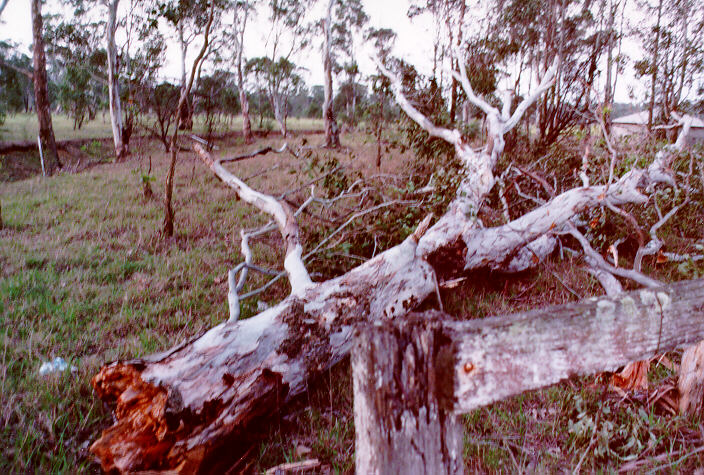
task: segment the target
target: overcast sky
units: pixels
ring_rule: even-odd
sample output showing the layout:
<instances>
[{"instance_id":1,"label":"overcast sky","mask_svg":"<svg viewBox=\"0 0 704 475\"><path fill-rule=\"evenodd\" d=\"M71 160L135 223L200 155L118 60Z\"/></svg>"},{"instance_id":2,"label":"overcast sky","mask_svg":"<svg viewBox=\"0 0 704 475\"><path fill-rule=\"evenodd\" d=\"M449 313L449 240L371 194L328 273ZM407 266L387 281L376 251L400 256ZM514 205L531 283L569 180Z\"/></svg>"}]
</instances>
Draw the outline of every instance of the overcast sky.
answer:
<instances>
[{"instance_id":1,"label":"overcast sky","mask_svg":"<svg viewBox=\"0 0 704 475\"><path fill-rule=\"evenodd\" d=\"M427 74L431 73L432 47L432 24L427 16L416 17L412 22L407 16L408 0L362 0L370 19L371 26L391 28L398 33L394 54L413 64L422 73ZM20 44L25 53L30 54L31 36L30 0L10 0L0 21L0 40L9 40ZM308 71L304 74L309 85L322 84L323 80L322 62L318 48L311 48L294 59L296 63L305 67ZM268 28L265 17L254 22L249 29L245 47L245 55L249 57L264 55L264 41ZM166 57L166 64L162 74L165 78L174 79L180 76L178 63L179 51L174 42L170 42ZM630 100L628 88L635 85L637 97L642 97L641 85L633 79L632 72L628 71L621 80L616 95L616 100L626 102ZM371 73L375 69L369 58L371 51L359 48L358 62L363 73ZM45 8L45 13L59 11L59 4L54 0L49 0ZM71 14L70 10L66 10L66 14ZM633 44L629 49L634 50ZM101 11L101 15L107 14Z\"/></svg>"}]
</instances>

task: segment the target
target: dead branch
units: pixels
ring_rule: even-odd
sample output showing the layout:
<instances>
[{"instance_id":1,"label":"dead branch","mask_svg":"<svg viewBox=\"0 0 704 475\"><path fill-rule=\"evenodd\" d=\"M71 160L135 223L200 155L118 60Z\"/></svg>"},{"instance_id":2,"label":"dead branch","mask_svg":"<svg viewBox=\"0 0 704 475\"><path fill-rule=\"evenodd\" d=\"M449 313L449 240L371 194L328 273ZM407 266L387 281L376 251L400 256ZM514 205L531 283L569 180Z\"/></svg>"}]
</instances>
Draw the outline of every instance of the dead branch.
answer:
<instances>
[{"instance_id":1,"label":"dead branch","mask_svg":"<svg viewBox=\"0 0 704 475\"><path fill-rule=\"evenodd\" d=\"M202 160L220 179L234 190L242 200L253 205L262 211L272 215L286 244L286 253L284 261L284 268L286 269L293 294L299 295L312 284L310 277L302 259L302 247L299 236L299 229L294 215L289 205L268 195L255 191L213 159L199 144L194 144L194 149Z\"/></svg>"},{"instance_id":2,"label":"dead branch","mask_svg":"<svg viewBox=\"0 0 704 475\"><path fill-rule=\"evenodd\" d=\"M279 154L287 151L291 153L293 156L298 158L299 154L292 149L288 144L289 143L284 143L281 147L277 149L270 146L265 147L248 153L220 159L219 160L220 163L234 162L251 158L261 155L265 155L269 153L275 153Z\"/></svg>"}]
</instances>

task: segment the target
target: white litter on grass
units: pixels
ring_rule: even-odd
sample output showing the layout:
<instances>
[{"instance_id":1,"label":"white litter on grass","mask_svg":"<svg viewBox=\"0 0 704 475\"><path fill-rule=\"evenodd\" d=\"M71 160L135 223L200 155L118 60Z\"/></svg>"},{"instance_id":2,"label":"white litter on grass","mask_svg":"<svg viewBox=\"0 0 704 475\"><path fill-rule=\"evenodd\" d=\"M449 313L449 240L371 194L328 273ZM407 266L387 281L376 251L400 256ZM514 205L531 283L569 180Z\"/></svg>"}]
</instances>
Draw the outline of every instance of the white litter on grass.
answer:
<instances>
[{"instance_id":1,"label":"white litter on grass","mask_svg":"<svg viewBox=\"0 0 704 475\"><path fill-rule=\"evenodd\" d=\"M64 372L69 367L67 362L61 357L57 357L53 360L48 362L44 362L41 366L39 370L39 374L43 376L54 373ZM69 371L74 372L78 370L78 368L74 366L71 366Z\"/></svg>"}]
</instances>

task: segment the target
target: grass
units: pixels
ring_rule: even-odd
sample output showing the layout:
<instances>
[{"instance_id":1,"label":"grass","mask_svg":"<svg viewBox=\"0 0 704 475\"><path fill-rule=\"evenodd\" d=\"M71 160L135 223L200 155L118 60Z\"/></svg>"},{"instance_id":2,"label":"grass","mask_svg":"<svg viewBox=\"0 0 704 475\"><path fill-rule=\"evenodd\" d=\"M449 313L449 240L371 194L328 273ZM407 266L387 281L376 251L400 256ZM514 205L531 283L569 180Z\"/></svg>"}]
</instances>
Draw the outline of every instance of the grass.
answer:
<instances>
[{"instance_id":1,"label":"grass","mask_svg":"<svg viewBox=\"0 0 704 475\"><path fill-rule=\"evenodd\" d=\"M77 139L102 138L112 137L109 114L102 112L93 120L86 120L80 129L73 129L73 119L63 114L52 114L52 121L56 140ZM38 134L38 122L36 114L30 113L19 113L6 116L6 122L0 127L0 141L35 141ZM292 131L303 130L323 130L323 124L322 119L301 118L292 117L287 120L287 128ZM221 118L216 127L216 131L233 130L241 130L242 126L241 116ZM258 117L251 116L253 130L265 130L278 131L278 126L273 119L265 118L260 128ZM205 117L199 114L194 120L194 132L199 133L205 132Z\"/></svg>"},{"instance_id":2,"label":"grass","mask_svg":"<svg viewBox=\"0 0 704 475\"><path fill-rule=\"evenodd\" d=\"M158 236L163 210L159 199L144 200L141 181L152 159L151 186L160 196L168 160L156 143L136 144L132 156L126 163L104 163L77 174L0 183L0 199L5 227L0 233L0 393L0 472L92 472L98 470L87 448L111 422L110 414L93 395L89 382L102 364L120 358L132 358L163 350L226 319L226 271L241 260L238 230L263 224L266 219L238 201L188 153L181 153L175 181L176 237L167 241ZM468 472L510 472L615 471L625 463L644 461L636 470L690 471L704 465L701 453L689 455L704 442L701 418L665 415L637 394L625 400L609 390L604 378L575 379L544 390L524 394L465 415L465 459ZM236 470L259 472L284 462L317 457L337 473L349 473L354 467L354 430L349 362L344 362L329 371L267 427L256 428L249 453ZM463 318L474 318L571 300L601 292L593 280L585 276L578 261L554 259L538 269L509 280L490 274L473 274L461 287L441 293L446 310ZM374 163L375 142L362 134L342 136L348 149L336 154L321 153L317 165L285 155L268 155L231 166L242 178L270 170L247 181L254 187L275 194L308 180L334 159L365 177L377 173ZM374 233L385 248L384 232L395 233L398 213L359 223L362 235L346 234L347 242L326 251L334 264L311 263L319 278L345 270L357 262L343 257L367 250L362 239ZM680 251L688 250L689 233L702 233L696 210L662 232ZM255 260L264 267L281 268L280 239L274 234L254 243ZM64 358L78 370L43 378L38 372L41 363L57 356ZM406 170L410 156L391 149L384 157L381 173L398 174ZM667 279L682 278L675 263L654 267L647 262L648 271ZM672 380L674 373L658 365L652 371L653 384ZM260 297L272 304L288 293L283 283ZM221 155L241 152L245 148L233 141L219 143ZM307 239L316 236L321 224L304 219L303 231ZM245 303L243 317L256 313L257 299ZM260 141L256 146L279 143L277 136ZM263 278L253 274L250 289L264 282ZM389 193L403 186L391 180ZM302 201L303 194L293 194L290 199ZM325 185L319 184L316 193L324 193ZM306 138L314 143L322 137Z\"/></svg>"}]
</instances>

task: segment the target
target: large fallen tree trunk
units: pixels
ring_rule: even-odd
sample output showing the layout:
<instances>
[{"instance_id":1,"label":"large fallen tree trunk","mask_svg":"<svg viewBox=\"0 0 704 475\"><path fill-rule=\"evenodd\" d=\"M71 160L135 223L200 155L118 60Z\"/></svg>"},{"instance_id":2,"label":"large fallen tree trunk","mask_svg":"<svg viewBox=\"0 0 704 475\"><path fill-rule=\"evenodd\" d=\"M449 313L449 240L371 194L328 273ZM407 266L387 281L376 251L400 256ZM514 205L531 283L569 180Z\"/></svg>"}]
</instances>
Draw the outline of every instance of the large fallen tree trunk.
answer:
<instances>
[{"instance_id":1,"label":"large fallen tree trunk","mask_svg":"<svg viewBox=\"0 0 704 475\"><path fill-rule=\"evenodd\" d=\"M704 339L704 279L671 284L656 290L639 290L612 297L602 297L510 315L457 323L438 311L412 315L407 319L362 327L352 357L355 392L356 474L413 473L462 473L462 436L458 416L507 397L550 385L571 376L613 370L626 363L651 357Z\"/></svg>"},{"instance_id":2,"label":"large fallen tree trunk","mask_svg":"<svg viewBox=\"0 0 704 475\"><path fill-rule=\"evenodd\" d=\"M528 95L512 114L508 97L501 112L473 94L463 70L458 74L470 100L488 115L489 143L479 151L472 149L457 130L436 128L404 98L399 81L388 71L399 104L407 114L431 134L452 143L465 168L464 178L447 212L429 229L430 218L425 219L411 237L344 275L322 283L312 283L303 262L294 215L285 203L251 189L201 149L196 150L206 165L243 200L272 215L287 246L284 265L293 293L279 304L247 320L222 323L201 336L160 355L141 360L113 363L104 367L92 382L102 400L115 404L115 422L92 447L104 469L126 471L175 469L186 472L211 469L223 460L218 455L236 456L236 440L246 437L249 423L270 413L306 389L309 380L341 360L351 349L353 328L358 322L391 319L407 314L437 292L438 285L470 269L488 268L517 272L534 265L553 250L556 241L553 233L565 231L577 214L592 207L646 202L643 190L656 183L671 180L668 170L669 158L665 153L646 170L633 170L607 185L580 187L558 195L521 218L494 228L484 228L476 216L495 181L493 169L503 148L504 134L517 124L522 114L551 84L556 71L556 64L545 76L536 93Z\"/></svg>"}]
</instances>

